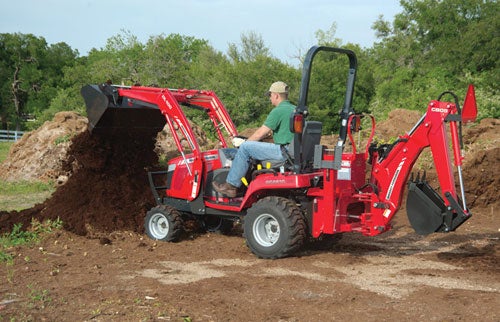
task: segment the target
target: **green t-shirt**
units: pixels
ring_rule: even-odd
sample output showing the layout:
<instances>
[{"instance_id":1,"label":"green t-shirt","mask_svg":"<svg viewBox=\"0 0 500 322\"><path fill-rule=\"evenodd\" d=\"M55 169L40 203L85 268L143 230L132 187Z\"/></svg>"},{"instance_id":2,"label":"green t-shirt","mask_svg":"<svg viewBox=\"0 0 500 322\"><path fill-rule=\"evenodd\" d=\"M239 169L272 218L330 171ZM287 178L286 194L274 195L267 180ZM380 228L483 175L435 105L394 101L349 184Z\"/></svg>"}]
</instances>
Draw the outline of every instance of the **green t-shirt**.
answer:
<instances>
[{"instance_id":1,"label":"green t-shirt","mask_svg":"<svg viewBox=\"0 0 500 322\"><path fill-rule=\"evenodd\" d=\"M270 128L273 132L273 139L275 144L287 144L291 142L294 136L289 127L291 114L295 111L295 106L291 104L288 100L283 101L270 112L264 123L264 125Z\"/></svg>"}]
</instances>

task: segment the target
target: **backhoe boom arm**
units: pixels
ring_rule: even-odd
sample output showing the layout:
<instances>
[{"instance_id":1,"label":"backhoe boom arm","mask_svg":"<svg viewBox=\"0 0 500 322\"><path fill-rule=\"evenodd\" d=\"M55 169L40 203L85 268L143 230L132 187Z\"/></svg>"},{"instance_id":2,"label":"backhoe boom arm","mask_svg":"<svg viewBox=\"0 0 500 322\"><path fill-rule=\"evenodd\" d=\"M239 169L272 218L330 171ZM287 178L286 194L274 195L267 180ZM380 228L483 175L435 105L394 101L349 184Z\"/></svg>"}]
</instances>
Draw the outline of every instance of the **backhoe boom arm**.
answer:
<instances>
[{"instance_id":1,"label":"backhoe boom arm","mask_svg":"<svg viewBox=\"0 0 500 322\"><path fill-rule=\"evenodd\" d=\"M463 192L463 185L461 174L462 157L460 144L461 140L459 127L461 122L475 120L475 115L464 120L458 103L445 102L434 100L429 103L426 113L409 133L402 136L385 151L372 151L372 167L371 184L377 188L379 206L372 211L380 213L377 217L383 220L380 225L384 226L388 224L401 205L405 185L408 181L407 212L412 225L418 233L427 234L436 231L450 231L455 229L471 216L465 202L463 194L461 202L457 194L455 178L455 170L459 173L460 186ZM409 181L410 172L421 153L426 147L430 147L440 187L440 194L433 190L425 179L425 174ZM475 102L466 106L475 106ZM470 87L469 92L474 89Z\"/></svg>"}]
</instances>

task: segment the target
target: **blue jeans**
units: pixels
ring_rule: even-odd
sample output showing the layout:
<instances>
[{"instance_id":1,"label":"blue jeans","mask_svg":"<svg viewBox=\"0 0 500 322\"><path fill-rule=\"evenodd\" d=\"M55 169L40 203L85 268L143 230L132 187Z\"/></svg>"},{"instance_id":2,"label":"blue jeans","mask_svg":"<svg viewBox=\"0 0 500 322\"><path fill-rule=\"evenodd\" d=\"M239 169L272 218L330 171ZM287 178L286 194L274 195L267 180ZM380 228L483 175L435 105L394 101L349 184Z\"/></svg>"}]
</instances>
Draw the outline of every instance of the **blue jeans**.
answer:
<instances>
[{"instance_id":1,"label":"blue jeans","mask_svg":"<svg viewBox=\"0 0 500 322\"><path fill-rule=\"evenodd\" d=\"M248 170L250 163L250 158L261 161L264 160L278 160L282 161L285 159L281 151L281 146L277 144L255 141L247 141L241 144L232 162L232 166L225 181L236 187L240 187L242 183L241 178L245 176Z\"/></svg>"}]
</instances>

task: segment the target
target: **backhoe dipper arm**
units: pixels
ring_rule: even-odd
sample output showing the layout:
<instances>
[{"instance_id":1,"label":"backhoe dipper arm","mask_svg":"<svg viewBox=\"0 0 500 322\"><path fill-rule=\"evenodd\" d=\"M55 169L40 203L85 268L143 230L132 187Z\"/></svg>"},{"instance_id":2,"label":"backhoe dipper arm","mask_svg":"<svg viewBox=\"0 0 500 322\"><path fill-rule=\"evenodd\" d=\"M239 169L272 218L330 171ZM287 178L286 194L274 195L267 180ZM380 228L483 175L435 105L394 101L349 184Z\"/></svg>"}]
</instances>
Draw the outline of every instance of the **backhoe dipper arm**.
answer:
<instances>
[{"instance_id":1,"label":"backhoe dipper arm","mask_svg":"<svg viewBox=\"0 0 500 322\"><path fill-rule=\"evenodd\" d=\"M372 211L380 215L376 217L383 221L378 223L379 227L385 227L400 207L405 185L408 181L409 175L423 148L430 147L440 186L440 195L430 187L425 178L418 175L416 180L410 180L407 204L407 211L410 222L417 232L421 234L426 234L437 231L449 231L454 230L471 216L464 202L461 207L456 190L453 164L460 166L463 158L460 153L458 123L463 121L461 116L460 109L455 103L436 101L430 101L426 113L409 133L401 137L396 141L388 152L374 152L371 182L378 190L379 202L374 203ZM449 134L446 128L445 123L449 123L450 129ZM451 137L451 152L449 136ZM454 155L455 161L451 162Z\"/></svg>"}]
</instances>

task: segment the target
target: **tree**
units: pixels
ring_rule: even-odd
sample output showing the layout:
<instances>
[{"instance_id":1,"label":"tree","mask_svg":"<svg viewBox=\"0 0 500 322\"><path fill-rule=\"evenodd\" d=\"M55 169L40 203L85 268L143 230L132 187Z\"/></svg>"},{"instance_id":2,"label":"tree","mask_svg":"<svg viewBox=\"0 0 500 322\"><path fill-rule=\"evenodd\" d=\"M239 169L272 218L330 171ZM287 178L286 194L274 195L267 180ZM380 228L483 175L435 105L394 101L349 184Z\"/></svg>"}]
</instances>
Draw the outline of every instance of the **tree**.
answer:
<instances>
[{"instance_id":1,"label":"tree","mask_svg":"<svg viewBox=\"0 0 500 322\"><path fill-rule=\"evenodd\" d=\"M346 84L349 67L349 61L346 55L324 51L320 51L315 57L313 62L309 87L308 101L309 119L323 121L323 133L328 134L337 133L340 126L340 112L344 104L346 92ZM356 113L365 113L369 111L369 102L374 94L374 83L371 69L369 67L367 53L357 45L350 44L342 45L342 40L335 37L336 28L336 24L332 23L331 27L327 31L319 30L315 32L318 45L324 46L350 49L354 51L358 58L358 71L354 89L353 106Z\"/></svg>"},{"instance_id":2,"label":"tree","mask_svg":"<svg viewBox=\"0 0 500 322\"><path fill-rule=\"evenodd\" d=\"M14 123L17 130L21 129L27 115L36 114L47 108L61 83L64 68L73 64L78 52L71 49L66 43L60 43L48 46L44 38L28 34L14 33L16 34L0 34L0 56L1 60L0 79L0 119L3 129Z\"/></svg>"},{"instance_id":3,"label":"tree","mask_svg":"<svg viewBox=\"0 0 500 322\"><path fill-rule=\"evenodd\" d=\"M260 57L270 57L270 53L269 49L265 44L262 38L262 36L254 32L250 32L246 34L244 33L240 35L240 45L233 43L229 43L228 54L229 58L235 63L240 61L247 62L254 61Z\"/></svg>"},{"instance_id":4,"label":"tree","mask_svg":"<svg viewBox=\"0 0 500 322\"><path fill-rule=\"evenodd\" d=\"M392 25L381 18L372 26L382 41L375 45L372 52L373 64L377 86L375 99L371 107L380 114L385 115L391 107L401 107L413 109L425 109L425 102L446 90L465 91L468 82L474 80L481 85L478 89L479 97L496 97L493 101L499 102L497 90L499 75L498 65L500 48L500 22L499 7L496 0L402 0L403 13L397 14ZM492 110L491 101L478 100L478 104L487 110Z\"/></svg>"},{"instance_id":5,"label":"tree","mask_svg":"<svg viewBox=\"0 0 500 322\"><path fill-rule=\"evenodd\" d=\"M227 85L230 90L231 103L230 110L234 118L237 125L243 125L255 127L262 125L264 119L272 108L268 98L265 94L269 88L270 84L276 81L284 81L290 86L291 90L289 97L293 104L298 98L300 75L296 69L271 56L269 50L265 45L260 35L251 32L250 34L241 36L241 45L242 50L239 56L230 53L231 67L228 74L229 77Z\"/></svg>"},{"instance_id":6,"label":"tree","mask_svg":"<svg viewBox=\"0 0 500 322\"><path fill-rule=\"evenodd\" d=\"M403 25L415 35L416 41L420 43L426 58L440 65L450 69L453 73L460 73L464 67L469 70L475 72L493 69L500 56L498 51L500 43L500 9L496 0L444 0L440 1L434 0L405 0L400 3L404 9L403 13L398 16L399 24ZM464 62L459 65L455 62Z\"/></svg>"},{"instance_id":7,"label":"tree","mask_svg":"<svg viewBox=\"0 0 500 322\"><path fill-rule=\"evenodd\" d=\"M41 79L42 75L38 68L40 62L43 58L43 53L46 49L47 44L43 38L37 38L33 35L15 34L0 34L0 56L2 59L2 89L0 93L2 105L0 109L0 116L3 128L7 127L9 123L14 123L16 130L20 130L22 117L25 113L25 107L27 104L29 92L39 91L41 87Z\"/></svg>"},{"instance_id":8,"label":"tree","mask_svg":"<svg viewBox=\"0 0 500 322\"><path fill-rule=\"evenodd\" d=\"M189 70L191 65L196 62L201 51L205 50L209 44L206 40L175 34L171 34L167 36L162 35L150 37L144 49L144 69L143 69L145 80L149 83L167 85L172 88L181 87L189 87L192 80L189 77Z\"/></svg>"}]
</instances>

